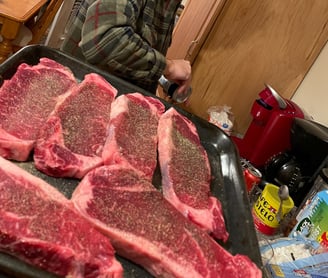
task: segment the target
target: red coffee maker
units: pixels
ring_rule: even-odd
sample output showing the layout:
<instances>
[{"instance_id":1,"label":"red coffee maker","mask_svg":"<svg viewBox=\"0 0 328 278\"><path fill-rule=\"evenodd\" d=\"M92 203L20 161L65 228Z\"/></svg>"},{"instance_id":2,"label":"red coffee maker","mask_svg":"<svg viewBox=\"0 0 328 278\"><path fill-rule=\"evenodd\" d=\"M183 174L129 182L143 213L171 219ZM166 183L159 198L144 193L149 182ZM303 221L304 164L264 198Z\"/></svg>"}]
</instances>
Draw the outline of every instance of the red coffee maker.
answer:
<instances>
[{"instance_id":1,"label":"red coffee maker","mask_svg":"<svg viewBox=\"0 0 328 278\"><path fill-rule=\"evenodd\" d=\"M265 89L259 93L259 98L255 100L251 110L252 121L243 137L243 138L232 136L232 138L238 148L240 156L248 161L253 165L259 169L263 169L266 162L274 155L284 151L290 149L290 134L293 118L308 118L301 108L291 101L283 98L269 85L265 85Z\"/></svg>"}]
</instances>

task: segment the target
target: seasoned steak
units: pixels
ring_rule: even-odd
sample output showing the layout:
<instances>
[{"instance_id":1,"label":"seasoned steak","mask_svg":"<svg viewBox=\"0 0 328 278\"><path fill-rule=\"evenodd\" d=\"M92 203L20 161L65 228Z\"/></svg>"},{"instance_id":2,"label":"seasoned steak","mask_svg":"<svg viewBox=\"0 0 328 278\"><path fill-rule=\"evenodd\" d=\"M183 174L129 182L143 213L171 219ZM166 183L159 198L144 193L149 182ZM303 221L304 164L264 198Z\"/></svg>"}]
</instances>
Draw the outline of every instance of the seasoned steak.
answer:
<instances>
[{"instance_id":1,"label":"seasoned steak","mask_svg":"<svg viewBox=\"0 0 328 278\"><path fill-rule=\"evenodd\" d=\"M41 130L34 152L34 159L36 168L48 175L56 177L71 177L80 178L84 176L89 170L102 164L102 151L106 140L112 102L117 94L117 90L101 76L95 73L91 73L86 75L81 83L72 90L70 95L59 105L58 105Z\"/></svg>"},{"instance_id":2,"label":"seasoned steak","mask_svg":"<svg viewBox=\"0 0 328 278\"><path fill-rule=\"evenodd\" d=\"M178 112L172 107L163 114L159 120L158 133L159 140L158 145L159 160L162 177L162 190L165 197L168 201L188 219L207 231L215 237L224 241L228 240L228 234L226 230L221 204L219 200L211 195L210 187L211 179L211 170L208 157L206 151L202 145L195 125L188 119Z\"/></svg>"},{"instance_id":3,"label":"seasoned steak","mask_svg":"<svg viewBox=\"0 0 328 278\"><path fill-rule=\"evenodd\" d=\"M96 226L100 231L108 236L118 254L142 266L156 277L195 278L217 278L221 277L228 278L261 277L261 272L248 257L241 255L232 256L204 231L183 217L144 176L140 176L138 172L131 166L117 165L106 165L91 170L81 181L73 193L72 198L73 203L83 216Z\"/></svg>"},{"instance_id":4,"label":"seasoned steak","mask_svg":"<svg viewBox=\"0 0 328 278\"><path fill-rule=\"evenodd\" d=\"M0 251L5 252L39 268L63 277L87 277L91 278L108 277L118 278L124 276L122 267L115 257L114 250L108 238L97 231L92 225L79 215L70 201L56 189L42 180L30 174L13 163L0 157Z\"/></svg>"},{"instance_id":5,"label":"seasoned steak","mask_svg":"<svg viewBox=\"0 0 328 278\"><path fill-rule=\"evenodd\" d=\"M104 164L130 164L142 173L151 181L157 164L157 141L158 143L157 133L158 119L165 109L164 105L156 98L145 96L139 93L132 93L118 96L112 105L108 135L103 154Z\"/></svg>"},{"instance_id":6,"label":"seasoned steak","mask_svg":"<svg viewBox=\"0 0 328 278\"><path fill-rule=\"evenodd\" d=\"M20 161L24 161L28 159L40 129L61 97L77 84L71 71L53 60L46 58L41 58L39 64L32 66L22 63L18 68L16 72L11 79L5 81L0 89L0 155L5 158Z\"/></svg>"}]
</instances>

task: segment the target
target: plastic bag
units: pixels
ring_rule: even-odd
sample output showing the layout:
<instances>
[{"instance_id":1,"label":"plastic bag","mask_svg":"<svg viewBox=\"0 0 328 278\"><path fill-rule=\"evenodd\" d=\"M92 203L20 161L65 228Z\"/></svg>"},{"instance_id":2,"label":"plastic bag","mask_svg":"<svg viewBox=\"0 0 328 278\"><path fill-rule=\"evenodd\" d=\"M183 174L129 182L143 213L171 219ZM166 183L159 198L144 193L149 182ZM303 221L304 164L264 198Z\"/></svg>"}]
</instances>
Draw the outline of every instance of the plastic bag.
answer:
<instances>
[{"instance_id":1,"label":"plastic bag","mask_svg":"<svg viewBox=\"0 0 328 278\"><path fill-rule=\"evenodd\" d=\"M233 124L234 117L231 111L231 107L225 105L223 106L213 106L208 108L207 112L209 116L208 119L209 122L217 126L224 131L229 135L231 135Z\"/></svg>"},{"instance_id":2,"label":"plastic bag","mask_svg":"<svg viewBox=\"0 0 328 278\"><path fill-rule=\"evenodd\" d=\"M304 277L311 278L328 278L328 254L326 249L324 248L316 241L305 238L299 234L295 238L287 237L280 238L266 242L259 242L262 258L268 257L267 263L265 266L271 277L276 278L283 278L281 277L292 278ZM271 256L272 252L273 249L273 256Z\"/></svg>"}]
</instances>

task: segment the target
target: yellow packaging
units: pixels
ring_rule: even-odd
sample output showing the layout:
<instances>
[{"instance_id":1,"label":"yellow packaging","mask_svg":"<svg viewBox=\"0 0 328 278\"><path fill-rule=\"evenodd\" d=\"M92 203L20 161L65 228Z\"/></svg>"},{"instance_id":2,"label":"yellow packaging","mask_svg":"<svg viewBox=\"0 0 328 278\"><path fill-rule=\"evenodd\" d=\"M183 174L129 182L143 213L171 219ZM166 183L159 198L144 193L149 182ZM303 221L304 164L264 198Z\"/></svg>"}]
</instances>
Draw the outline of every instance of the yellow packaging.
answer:
<instances>
[{"instance_id":1,"label":"yellow packaging","mask_svg":"<svg viewBox=\"0 0 328 278\"><path fill-rule=\"evenodd\" d=\"M268 183L255 203L252 209L253 218L256 229L262 233L268 235L273 235L279 226L279 222L277 218L277 214L279 209L280 203L280 199L278 193L279 187L275 185ZM281 219L283 219L286 214L294 207L294 203L291 197L287 198L289 199L283 201L282 208L282 215Z\"/></svg>"}]
</instances>

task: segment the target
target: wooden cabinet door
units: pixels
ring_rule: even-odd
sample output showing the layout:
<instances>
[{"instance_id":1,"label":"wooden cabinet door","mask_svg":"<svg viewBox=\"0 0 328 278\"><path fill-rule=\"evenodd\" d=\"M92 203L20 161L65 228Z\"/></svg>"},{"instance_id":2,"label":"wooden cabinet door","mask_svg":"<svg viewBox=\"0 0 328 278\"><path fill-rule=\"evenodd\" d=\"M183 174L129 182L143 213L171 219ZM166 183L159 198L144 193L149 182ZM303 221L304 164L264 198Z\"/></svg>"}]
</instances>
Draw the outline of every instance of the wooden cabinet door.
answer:
<instances>
[{"instance_id":1,"label":"wooden cabinet door","mask_svg":"<svg viewBox=\"0 0 328 278\"><path fill-rule=\"evenodd\" d=\"M167 57L171 59L186 59L192 62L194 60L206 38L215 20L226 0L187 0L185 7L175 27L173 34L173 38L171 46L168 51Z\"/></svg>"},{"instance_id":2,"label":"wooden cabinet door","mask_svg":"<svg viewBox=\"0 0 328 278\"><path fill-rule=\"evenodd\" d=\"M270 85L285 98L290 99L302 81L316 59L318 55L328 40L328 0L322 0L311 1L305 0L245 0L239 1L227 0L224 5L202 47L193 63L193 78L192 82L193 90L189 105L186 109L199 116L206 118L208 107L216 105L226 105L230 106L235 117L234 127L237 132L243 134L251 121L250 109L265 83Z\"/></svg>"}]
</instances>

